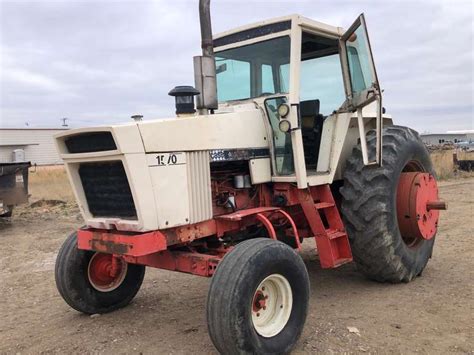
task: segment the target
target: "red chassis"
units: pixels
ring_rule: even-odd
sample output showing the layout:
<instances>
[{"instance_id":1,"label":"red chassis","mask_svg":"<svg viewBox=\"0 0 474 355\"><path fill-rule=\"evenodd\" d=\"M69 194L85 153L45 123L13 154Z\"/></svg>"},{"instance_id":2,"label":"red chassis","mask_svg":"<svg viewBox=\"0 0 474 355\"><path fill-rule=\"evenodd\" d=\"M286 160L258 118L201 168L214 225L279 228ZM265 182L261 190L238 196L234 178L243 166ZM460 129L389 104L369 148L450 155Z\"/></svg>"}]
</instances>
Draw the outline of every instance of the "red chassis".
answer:
<instances>
[{"instance_id":1,"label":"red chassis","mask_svg":"<svg viewBox=\"0 0 474 355\"><path fill-rule=\"evenodd\" d=\"M114 269L119 263L113 261L118 258L129 263L138 264L164 269L184 272L207 277L212 276L219 262L233 246L226 246L221 240L226 234L242 231L251 226L263 226L269 238L282 239L296 249L300 249L302 238L315 237L322 267L327 268L336 267L352 260L349 243L332 194L328 185L299 190L290 184L274 184L273 195L285 201L285 207L258 206L220 215L210 220L190 225L143 233L135 233L93 229L79 229L78 234L78 248L111 255L109 266L103 269L114 275ZM260 197L258 204L267 204L272 198Z\"/></svg>"},{"instance_id":2,"label":"red chassis","mask_svg":"<svg viewBox=\"0 0 474 355\"><path fill-rule=\"evenodd\" d=\"M277 239L276 234L272 221L278 221L272 217L279 214L290 224L293 237L299 250L300 242L296 226L291 216L281 209L270 207L262 207L243 210L216 218L211 220L184 227L169 229L165 231L158 231L136 234L93 229L79 229L78 234L78 249L89 250L114 255L129 263L138 264L164 269L189 273L202 276L212 276L220 260L233 247L226 247L215 238L190 245L191 241L213 236L222 237L226 232L244 228L259 222L263 224L268 232L270 238ZM167 244L180 241L172 246Z\"/></svg>"},{"instance_id":3,"label":"red chassis","mask_svg":"<svg viewBox=\"0 0 474 355\"><path fill-rule=\"evenodd\" d=\"M290 184L279 183L273 185L273 191L260 191L257 201L249 208L221 214L210 220L190 225L143 233L134 233L92 229L79 229L78 234L78 248L111 255L100 263L103 277L107 278L115 274L120 264L117 260L164 269L184 272L208 277L213 275L219 262L233 248L222 241L227 234L245 233L246 229L253 226L263 226L269 238L281 240L299 250L302 238L314 237L316 242L322 268L334 268L353 260L348 238L329 185L316 186L301 190ZM430 239L437 230L438 210L446 208L444 203L438 200L438 190L434 179L429 173L402 173L397 195L399 224L401 229L412 235ZM281 207L270 206L271 204L283 205Z\"/></svg>"}]
</instances>

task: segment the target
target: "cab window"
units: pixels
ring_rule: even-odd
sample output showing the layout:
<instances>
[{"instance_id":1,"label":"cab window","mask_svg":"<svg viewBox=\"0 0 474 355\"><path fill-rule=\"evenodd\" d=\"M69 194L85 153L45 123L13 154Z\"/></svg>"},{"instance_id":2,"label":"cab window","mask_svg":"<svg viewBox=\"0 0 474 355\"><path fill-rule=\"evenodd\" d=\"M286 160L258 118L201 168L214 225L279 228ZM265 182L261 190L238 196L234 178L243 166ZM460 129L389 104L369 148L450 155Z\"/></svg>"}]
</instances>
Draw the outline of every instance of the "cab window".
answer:
<instances>
[{"instance_id":1,"label":"cab window","mask_svg":"<svg viewBox=\"0 0 474 355\"><path fill-rule=\"evenodd\" d=\"M349 38L346 42L347 56L351 80L351 88L353 93L358 93L370 88L376 79L373 74L371 69L370 54L369 48L367 46L367 36L363 27L364 26L360 26Z\"/></svg>"},{"instance_id":2,"label":"cab window","mask_svg":"<svg viewBox=\"0 0 474 355\"><path fill-rule=\"evenodd\" d=\"M275 93L275 83L272 70L272 66L268 64L262 64L261 67L262 87L262 93Z\"/></svg>"},{"instance_id":3,"label":"cab window","mask_svg":"<svg viewBox=\"0 0 474 355\"><path fill-rule=\"evenodd\" d=\"M302 42L302 58L300 80L300 101L315 100L319 100L319 105L320 113L325 116L330 115L333 111L338 109L343 103L345 99L345 93L337 40L330 39L307 33L303 33Z\"/></svg>"},{"instance_id":4,"label":"cab window","mask_svg":"<svg viewBox=\"0 0 474 355\"><path fill-rule=\"evenodd\" d=\"M218 95L219 101L235 100L234 99L250 97L251 87L250 62L233 59L216 58L216 68L226 68L217 75Z\"/></svg>"},{"instance_id":5,"label":"cab window","mask_svg":"<svg viewBox=\"0 0 474 355\"><path fill-rule=\"evenodd\" d=\"M289 70L281 70L282 66L289 65L290 59L290 39L287 35L269 40L255 43L245 46L230 49L218 52L216 54L217 89L219 102L234 100L241 100L258 97L266 94L287 93L288 89L289 75Z\"/></svg>"}]
</instances>

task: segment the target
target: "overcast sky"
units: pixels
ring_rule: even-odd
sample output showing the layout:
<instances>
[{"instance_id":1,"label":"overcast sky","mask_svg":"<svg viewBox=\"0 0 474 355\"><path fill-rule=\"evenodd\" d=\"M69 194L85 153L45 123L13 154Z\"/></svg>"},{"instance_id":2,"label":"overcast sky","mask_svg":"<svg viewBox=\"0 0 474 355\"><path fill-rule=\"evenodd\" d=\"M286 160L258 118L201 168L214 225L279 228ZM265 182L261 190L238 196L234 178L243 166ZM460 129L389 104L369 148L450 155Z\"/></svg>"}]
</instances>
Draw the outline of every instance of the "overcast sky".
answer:
<instances>
[{"instance_id":1,"label":"overcast sky","mask_svg":"<svg viewBox=\"0 0 474 355\"><path fill-rule=\"evenodd\" d=\"M176 85L193 84L192 56L200 54L200 39L197 0L139 1L0 1L0 126L24 127L26 122L32 127L59 126L61 117L67 117L71 126L80 126L129 121L132 114L141 113L148 119L174 116L174 101L166 93ZM274 17L297 13L322 22L347 28L361 12L365 13L380 82L384 91L384 105L397 124L410 126L421 132L443 132L447 130L473 129L473 4L472 0L350 1L321 0L305 1L240 1L212 0L211 7L214 34L237 26Z\"/></svg>"}]
</instances>

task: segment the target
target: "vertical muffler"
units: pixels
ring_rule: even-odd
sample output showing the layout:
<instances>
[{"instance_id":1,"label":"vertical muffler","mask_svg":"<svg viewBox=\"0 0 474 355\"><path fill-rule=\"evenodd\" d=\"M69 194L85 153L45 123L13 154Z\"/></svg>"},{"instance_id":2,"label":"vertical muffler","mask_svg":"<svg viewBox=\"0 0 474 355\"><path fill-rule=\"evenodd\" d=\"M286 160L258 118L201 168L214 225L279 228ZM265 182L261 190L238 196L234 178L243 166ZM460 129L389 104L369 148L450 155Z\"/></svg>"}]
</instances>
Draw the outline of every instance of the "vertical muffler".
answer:
<instances>
[{"instance_id":1,"label":"vertical muffler","mask_svg":"<svg viewBox=\"0 0 474 355\"><path fill-rule=\"evenodd\" d=\"M210 0L199 0L199 10L201 34L201 38L202 56L194 56L194 63L195 87L200 93L196 99L197 103L197 107L199 114L206 114L218 108L216 73L215 61L213 47L212 29L210 11Z\"/></svg>"}]
</instances>

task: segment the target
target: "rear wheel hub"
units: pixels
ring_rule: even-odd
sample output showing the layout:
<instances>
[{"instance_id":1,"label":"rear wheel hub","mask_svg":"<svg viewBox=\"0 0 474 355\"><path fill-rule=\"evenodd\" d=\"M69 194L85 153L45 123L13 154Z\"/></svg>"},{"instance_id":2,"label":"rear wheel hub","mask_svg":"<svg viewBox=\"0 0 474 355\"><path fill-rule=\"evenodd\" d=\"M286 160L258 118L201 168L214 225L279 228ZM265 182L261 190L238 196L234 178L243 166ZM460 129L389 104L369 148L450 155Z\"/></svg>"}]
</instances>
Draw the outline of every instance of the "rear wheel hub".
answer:
<instances>
[{"instance_id":1,"label":"rear wheel hub","mask_svg":"<svg viewBox=\"0 0 474 355\"><path fill-rule=\"evenodd\" d=\"M397 192L397 213L399 229L405 243L410 247L414 247L419 241L432 239L436 234L439 216L439 210L446 210L446 202L439 200L437 182L432 174L421 172L403 172L400 176Z\"/></svg>"}]
</instances>

